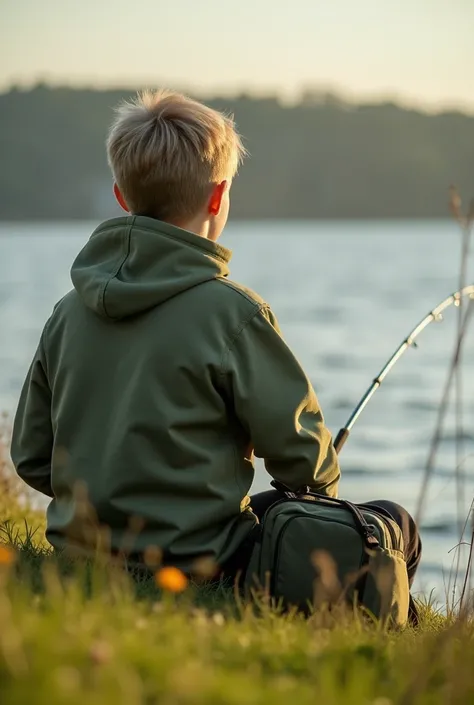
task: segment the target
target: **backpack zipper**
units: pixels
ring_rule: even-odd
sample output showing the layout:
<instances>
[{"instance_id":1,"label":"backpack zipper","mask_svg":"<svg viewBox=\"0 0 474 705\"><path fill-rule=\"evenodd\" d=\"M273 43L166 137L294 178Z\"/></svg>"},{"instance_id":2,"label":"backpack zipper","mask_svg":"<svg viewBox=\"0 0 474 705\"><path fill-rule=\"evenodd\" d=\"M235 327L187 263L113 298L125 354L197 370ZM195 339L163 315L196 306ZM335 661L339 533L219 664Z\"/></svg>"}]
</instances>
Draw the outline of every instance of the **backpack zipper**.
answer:
<instances>
[{"instance_id":1,"label":"backpack zipper","mask_svg":"<svg viewBox=\"0 0 474 705\"><path fill-rule=\"evenodd\" d=\"M308 493L305 495L298 495L289 491L286 497L272 505L267 512L277 504L283 501L294 501L312 504L319 501L331 505L337 506L345 509L351 513L358 526L359 532L365 540L367 548L372 549L376 549L380 547L380 543L375 533L375 527L368 524L360 509L357 506L346 500L341 500L314 493ZM262 524L266 515L265 513Z\"/></svg>"},{"instance_id":2,"label":"backpack zipper","mask_svg":"<svg viewBox=\"0 0 474 705\"><path fill-rule=\"evenodd\" d=\"M380 543L375 535L375 528L367 523L361 511L357 506L346 500L342 500L313 492L307 487L295 492L279 481L274 480L270 483L273 487L284 494L287 500L293 500L305 502L325 501L327 503L343 507L351 512L359 526L368 548L373 549L380 547Z\"/></svg>"}]
</instances>

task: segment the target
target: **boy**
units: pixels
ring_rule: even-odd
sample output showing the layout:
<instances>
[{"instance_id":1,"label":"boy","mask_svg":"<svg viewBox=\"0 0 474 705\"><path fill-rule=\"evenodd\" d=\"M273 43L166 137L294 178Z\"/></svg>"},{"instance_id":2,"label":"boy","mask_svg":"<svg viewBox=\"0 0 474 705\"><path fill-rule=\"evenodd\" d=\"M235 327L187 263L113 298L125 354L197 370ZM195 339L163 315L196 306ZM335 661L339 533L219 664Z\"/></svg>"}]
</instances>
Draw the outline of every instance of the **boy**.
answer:
<instances>
[{"instance_id":1,"label":"boy","mask_svg":"<svg viewBox=\"0 0 474 705\"><path fill-rule=\"evenodd\" d=\"M233 576L247 563L258 518L278 494L272 491L249 500L247 495L254 476L252 453L264 459L269 475L294 490L306 485L320 493L336 497L340 473L337 457L310 382L281 336L273 312L259 296L228 279L230 251L216 243L228 218L230 185L245 151L231 121L213 110L176 93L147 93L120 108L106 143L116 198L128 215L100 224L72 266L73 290L58 303L44 330L20 399L14 427L12 455L18 473L30 486L52 498L47 514L47 538L54 547L94 551L98 526L107 526L112 553L121 552L130 540L131 525L138 527L129 550L139 564L150 546L163 552L163 560L190 574L203 559L209 559L224 575ZM82 492L94 514L83 512Z\"/></svg>"}]
</instances>

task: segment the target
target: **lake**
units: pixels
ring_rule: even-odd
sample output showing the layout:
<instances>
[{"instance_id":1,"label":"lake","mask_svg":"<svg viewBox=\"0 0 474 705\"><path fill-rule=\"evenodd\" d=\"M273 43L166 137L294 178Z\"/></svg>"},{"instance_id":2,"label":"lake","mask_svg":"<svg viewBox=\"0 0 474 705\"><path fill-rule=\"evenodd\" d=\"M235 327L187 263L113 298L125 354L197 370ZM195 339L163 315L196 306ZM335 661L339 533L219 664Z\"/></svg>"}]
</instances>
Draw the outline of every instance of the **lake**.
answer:
<instances>
[{"instance_id":1,"label":"lake","mask_svg":"<svg viewBox=\"0 0 474 705\"><path fill-rule=\"evenodd\" d=\"M421 318L458 287L460 235L456 224L449 222L287 222L231 223L220 241L235 252L231 265L231 277L257 291L272 305L286 338L313 381L328 425L334 433L344 424L359 399L394 350ZM443 323L431 324L419 337L419 350L409 350L397 364L361 416L341 454L341 495L354 501L383 498L393 499L414 512L442 388L454 345L457 309L449 307ZM13 414L23 380L41 332L55 302L70 288L69 267L95 226L93 222L0 224L0 408ZM458 538L456 520L455 441L455 416L450 409L421 526L425 554L416 588L436 591L442 602ZM467 475L464 515L474 494L474 325L465 342L462 380L464 400L464 468ZM259 462L254 490L267 488L269 479ZM471 255L468 281L474 281L474 267Z\"/></svg>"}]
</instances>

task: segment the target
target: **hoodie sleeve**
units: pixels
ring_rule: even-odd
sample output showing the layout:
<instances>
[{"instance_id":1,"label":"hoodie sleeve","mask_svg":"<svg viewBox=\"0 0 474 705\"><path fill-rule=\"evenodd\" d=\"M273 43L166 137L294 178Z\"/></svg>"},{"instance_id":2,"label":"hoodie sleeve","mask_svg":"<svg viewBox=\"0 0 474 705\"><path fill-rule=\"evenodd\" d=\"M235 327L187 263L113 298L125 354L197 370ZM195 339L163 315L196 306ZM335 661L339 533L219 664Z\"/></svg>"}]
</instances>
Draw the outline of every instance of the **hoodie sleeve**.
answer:
<instances>
[{"instance_id":1,"label":"hoodie sleeve","mask_svg":"<svg viewBox=\"0 0 474 705\"><path fill-rule=\"evenodd\" d=\"M51 420L51 393L46 374L46 366L44 348L44 332L23 386L17 411L14 422L11 447L11 454L14 465L19 476L23 481L35 490L51 497L53 496L51 484L51 461L53 445L53 434Z\"/></svg>"},{"instance_id":2,"label":"hoodie sleeve","mask_svg":"<svg viewBox=\"0 0 474 705\"><path fill-rule=\"evenodd\" d=\"M262 306L236 336L227 354L224 370L230 379L231 391L236 413L243 427L248 431L256 456L264 459L266 469L272 477L294 490L307 485L314 491L336 497L340 473L337 455L333 446L330 432L325 424L314 389L297 360L281 336L277 322L271 310Z\"/></svg>"}]
</instances>

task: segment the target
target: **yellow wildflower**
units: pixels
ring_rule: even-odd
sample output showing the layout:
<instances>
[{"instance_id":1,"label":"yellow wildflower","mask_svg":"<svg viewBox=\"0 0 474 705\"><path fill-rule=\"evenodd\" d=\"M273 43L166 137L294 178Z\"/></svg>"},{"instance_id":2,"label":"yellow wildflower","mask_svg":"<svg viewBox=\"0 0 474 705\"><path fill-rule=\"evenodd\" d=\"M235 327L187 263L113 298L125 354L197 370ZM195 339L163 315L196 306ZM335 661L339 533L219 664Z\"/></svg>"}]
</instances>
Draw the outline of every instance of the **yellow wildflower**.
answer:
<instances>
[{"instance_id":1,"label":"yellow wildflower","mask_svg":"<svg viewBox=\"0 0 474 705\"><path fill-rule=\"evenodd\" d=\"M183 592L186 588L188 584L188 580L184 573L178 569L170 566L171 567L165 567L156 572L155 578L158 587L166 591L176 593Z\"/></svg>"},{"instance_id":2,"label":"yellow wildflower","mask_svg":"<svg viewBox=\"0 0 474 705\"><path fill-rule=\"evenodd\" d=\"M4 545L0 545L0 566L4 565L9 566L13 564L16 560L16 556L15 552L11 547Z\"/></svg>"}]
</instances>

